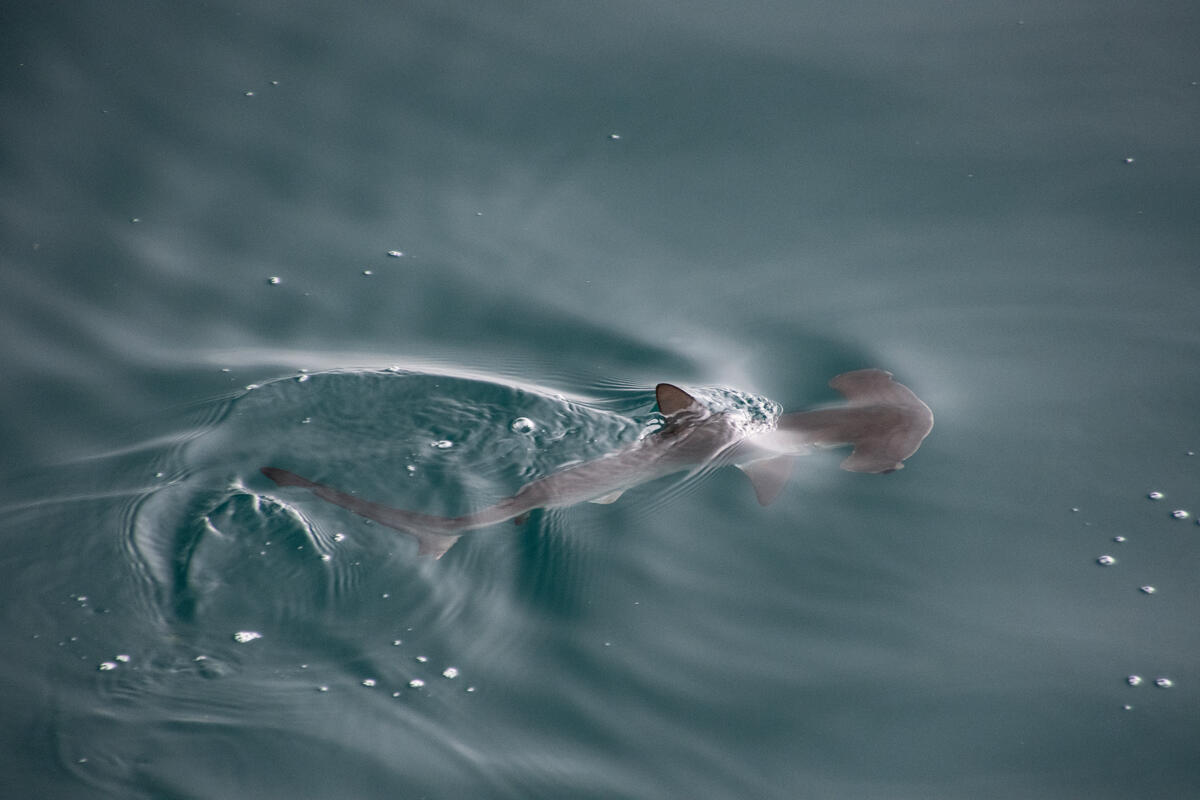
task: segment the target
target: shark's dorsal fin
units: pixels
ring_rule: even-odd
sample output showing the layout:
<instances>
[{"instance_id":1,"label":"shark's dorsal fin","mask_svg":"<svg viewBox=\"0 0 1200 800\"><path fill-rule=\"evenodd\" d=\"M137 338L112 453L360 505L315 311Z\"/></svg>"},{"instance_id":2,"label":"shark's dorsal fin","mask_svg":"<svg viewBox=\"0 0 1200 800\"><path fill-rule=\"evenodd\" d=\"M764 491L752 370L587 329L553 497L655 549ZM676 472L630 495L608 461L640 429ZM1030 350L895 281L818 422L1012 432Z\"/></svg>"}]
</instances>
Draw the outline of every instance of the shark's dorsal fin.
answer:
<instances>
[{"instance_id":1,"label":"shark's dorsal fin","mask_svg":"<svg viewBox=\"0 0 1200 800\"><path fill-rule=\"evenodd\" d=\"M685 391L673 385L665 383L661 383L656 386L656 397L659 410L664 416L670 416L674 414L700 405L692 396Z\"/></svg>"},{"instance_id":2,"label":"shark's dorsal fin","mask_svg":"<svg viewBox=\"0 0 1200 800\"><path fill-rule=\"evenodd\" d=\"M749 478L753 486L760 505L767 506L775 500L791 475L794 459L791 455L782 455L776 457L737 465Z\"/></svg>"}]
</instances>

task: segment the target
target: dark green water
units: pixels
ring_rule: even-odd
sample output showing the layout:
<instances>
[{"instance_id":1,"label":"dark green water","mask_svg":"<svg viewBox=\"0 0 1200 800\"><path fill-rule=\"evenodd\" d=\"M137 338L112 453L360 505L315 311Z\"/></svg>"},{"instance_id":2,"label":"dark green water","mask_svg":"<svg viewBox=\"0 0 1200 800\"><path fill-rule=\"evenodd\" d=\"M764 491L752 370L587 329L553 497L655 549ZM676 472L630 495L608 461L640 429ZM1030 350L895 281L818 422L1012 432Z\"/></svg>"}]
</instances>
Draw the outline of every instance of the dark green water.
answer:
<instances>
[{"instance_id":1,"label":"dark green water","mask_svg":"<svg viewBox=\"0 0 1200 800\"><path fill-rule=\"evenodd\" d=\"M80 3L12 5L0 14L0 615L1 774L11 797L710 798L1180 798L1200 788L1200 452L1200 25L1190 3L584 3ZM736 470L642 485L611 505L584 505L469 534L440 562L416 558L412 542L257 474L274 462L399 506L451 514L489 502L553 468L630 441L651 414L656 381L742 390L795 409L836 399L825 383L839 371L887 368L933 406L938 426L904 471L883 477L842 473L833 454L803 460L779 502L764 510ZM533 435L510 429L520 415L537 422Z\"/></svg>"}]
</instances>

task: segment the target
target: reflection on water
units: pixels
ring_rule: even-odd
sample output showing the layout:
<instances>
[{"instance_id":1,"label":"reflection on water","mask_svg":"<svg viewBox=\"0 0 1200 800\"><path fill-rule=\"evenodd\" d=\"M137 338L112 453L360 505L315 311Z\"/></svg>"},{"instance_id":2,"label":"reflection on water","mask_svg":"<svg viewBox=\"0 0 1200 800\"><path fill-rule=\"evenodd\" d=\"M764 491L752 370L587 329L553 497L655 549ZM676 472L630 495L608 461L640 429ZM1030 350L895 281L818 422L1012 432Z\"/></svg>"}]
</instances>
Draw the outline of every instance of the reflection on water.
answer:
<instances>
[{"instance_id":1,"label":"reflection on water","mask_svg":"<svg viewBox=\"0 0 1200 800\"><path fill-rule=\"evenodd\" d=\"M256 386L236 397L209 431L178 446L172 472L181 476L140 502L130 533L132 551L179 618L189 620L215 602L239 607L267 586L287 586L274 600L297 605L288 613L302 619L336 602L343 593L356 593L364 552L379 546L411 555L404 539L387 530L373 531L356 518L337 513L320 515L328 524L312 520L288 504L257 472L264 463L284 463L353 487L365 496L394 498L393 502L454 514L512 492L518 485L561 466L608 452L637 438L640 427L626 416L499 384L390 370L382 372L309 373ZM529 419L530 431L512 430L515 419ZM325 524L340 525L354 532L326 530Z\"/></svg>"}]
</instances>

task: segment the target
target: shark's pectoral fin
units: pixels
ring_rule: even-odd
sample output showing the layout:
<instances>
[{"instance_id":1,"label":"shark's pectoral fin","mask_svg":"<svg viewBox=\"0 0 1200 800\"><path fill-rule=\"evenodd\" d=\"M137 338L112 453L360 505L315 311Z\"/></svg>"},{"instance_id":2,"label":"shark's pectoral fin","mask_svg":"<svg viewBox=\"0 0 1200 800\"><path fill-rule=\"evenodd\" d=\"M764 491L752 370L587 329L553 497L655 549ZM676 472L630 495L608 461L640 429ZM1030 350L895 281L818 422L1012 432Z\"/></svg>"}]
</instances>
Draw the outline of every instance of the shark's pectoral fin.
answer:
<instances>
[{"instance_id":1,"label":"shark's pectoral fin","mask_svg":"<svg viewBox=\"0 0 1200 800\"><path fill-rule=\"evenodd\" d=\"M758 500L761 505L766 506L775 500L790 477L793 466L794 458L788 454L771 458L737 465L749 478L754 488Z\"/></svg>"},{"instance_id":2,"label":"shark's pectoral fin","mask_svg":"<svg viewBox=\"0 0 1200 800\"><path fill-rule=\"evenodd\" d=\"M597 498L593 499L587 502L599 504L610 504L619 499L625 490L617 490Z\"/></svg>"}]
</instances>

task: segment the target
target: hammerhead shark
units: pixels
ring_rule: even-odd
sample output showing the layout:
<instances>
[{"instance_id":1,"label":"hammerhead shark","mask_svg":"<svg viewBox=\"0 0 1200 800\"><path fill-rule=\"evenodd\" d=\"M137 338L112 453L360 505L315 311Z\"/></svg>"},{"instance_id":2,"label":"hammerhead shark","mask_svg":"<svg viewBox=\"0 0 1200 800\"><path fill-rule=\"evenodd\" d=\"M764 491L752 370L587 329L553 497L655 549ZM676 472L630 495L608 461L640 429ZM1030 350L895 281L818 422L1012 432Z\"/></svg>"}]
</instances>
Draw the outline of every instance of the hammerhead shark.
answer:
<instances>
[{"instance_id":1,"label":"hammerhead shark","mask_svg":"<svg viewBox=\"0 0 1200 800\"><path fill-rule=\"evenodd\" d=\"M455 517L436 516L381 505L272 466L260 470L280 487L304 487L322 499L417 539L419 555L442 557L465 532L513 519L521 523L533 509L565 507L582 502L612 503L628 488L680 471L733 463L749 477L761 505L771 504L791 475L793 459L816 449L850 444L853 449L840 465L845 470L868 473L888 473L902 468L934 426L932 411L912 391L881 369L865 369L839 374L829 384L846 398L845 405L781 414L773 430L750 432L735 413L710 410L681 388L665 383L656 386L657 408L664 418L662 427L620 451L562 469L528 483L511 496L481 510Z\"/></svg>"}]
</instances>

